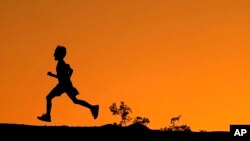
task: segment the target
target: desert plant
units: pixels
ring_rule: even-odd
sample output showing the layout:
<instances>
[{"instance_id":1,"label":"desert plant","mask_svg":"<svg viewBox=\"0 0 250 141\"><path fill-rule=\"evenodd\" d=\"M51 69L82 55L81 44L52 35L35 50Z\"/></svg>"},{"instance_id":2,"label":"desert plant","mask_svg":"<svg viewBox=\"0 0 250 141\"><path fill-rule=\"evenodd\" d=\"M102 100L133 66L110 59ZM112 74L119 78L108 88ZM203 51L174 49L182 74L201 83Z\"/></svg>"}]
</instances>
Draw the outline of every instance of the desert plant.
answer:
<instances>
[{"instance_id":1,"label":"desert plant","mask_svg":"<svg viewBox=\"0 0 250 141\"><path fill-rule=\"evenodd\" d=\"M146 126L149 122L150 124L150 120L148 118L144 117L137 116L134 120L133 123L139 123L145 125Z\"/></svg>"},{"instance_id":2,"label":"desert plant","mask_svg":"<svg viewBox=\"0 0 250 141\"><path fill-rule=\"evenodd\" d=\"M125 125L133 119L129 116L130 112L131 114L132 112L131 108L127 106L124 102L125 101L121 101L120 103L120 107L119 105L118 107L116 103L112 103L112 104L109 108L113 115L119 115L121 116L121 120L119 124L120 126L124 126Z\"/></svg>"}]
</instances>

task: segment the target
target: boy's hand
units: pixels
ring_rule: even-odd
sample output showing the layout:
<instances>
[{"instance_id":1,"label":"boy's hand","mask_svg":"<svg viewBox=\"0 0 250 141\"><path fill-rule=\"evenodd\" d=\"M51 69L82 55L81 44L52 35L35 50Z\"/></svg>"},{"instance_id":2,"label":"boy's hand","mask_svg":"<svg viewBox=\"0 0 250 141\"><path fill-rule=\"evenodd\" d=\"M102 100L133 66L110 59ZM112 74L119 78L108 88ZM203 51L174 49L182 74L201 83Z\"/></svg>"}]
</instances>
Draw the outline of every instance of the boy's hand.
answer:
<instances>
[{"instance_id":1,"label":"boy's hand","mask_svg":"<svg viewBox=\"0 0 250 141\"><path fill-rule=\"evenodd\" d=\"M47 74L52 77L58 78L57 75L52 73L53 72L48 72Z\"/></svg>"},{"instance_id":2,"label":"boy's hand","mask_svg":"<svg viewBox=\"0 0 250 141\"><path fill-rule=\"evenodd\" d=\"M53 76L53 73L52 72L48 72L47 75L52 76Z\"/></svg>"}]
</instances>

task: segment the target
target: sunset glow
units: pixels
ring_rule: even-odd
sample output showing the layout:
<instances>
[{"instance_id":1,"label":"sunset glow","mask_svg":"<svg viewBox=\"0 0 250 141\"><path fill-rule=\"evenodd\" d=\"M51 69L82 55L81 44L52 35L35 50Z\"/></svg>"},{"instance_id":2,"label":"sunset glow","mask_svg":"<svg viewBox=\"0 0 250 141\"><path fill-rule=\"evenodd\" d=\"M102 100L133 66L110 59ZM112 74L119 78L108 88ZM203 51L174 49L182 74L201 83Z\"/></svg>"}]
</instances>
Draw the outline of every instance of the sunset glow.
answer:
<instances>
[{"instance_id":1,"label":"sunset glow","mask_svg":"<svg viewBox=\"0 0 250 141\"><path fill-rule=\"evenodd\" d=\"M109 110L111 103L123 101L132 108L132 117L139 116L150 118L150 129L159 129L169 125L171 117L182 115L181 119L177 124L187 124L195 131L204 130L210 131L219 130L229 130L229 125L234 123L241 124L250 124L250 42L249 38L250 28L250 1L244 0L211 0L207 1L195 0L146 0L140 1L128 0L124 1L110 0L74 0L70 1L58 0L45 1L41 0L0 0L0 58L1 62L0 79L0 123L16 123L38 125L98 126L120 121L119 116L113 116ZM65 94L53 100L52 115L52 123L39 122L36 117L45 112L46 96L57 83L56 79L47 76L48 71L55 72L56 62L52 56L57 45L64 45L67 49L67 55L65 61L70 64L74 71L72 78L73 85L81 92L78 97L91 103L100 105L100 113L98 119L94 120L89 110L73 103Z\"/></svg>"}]
</instances>

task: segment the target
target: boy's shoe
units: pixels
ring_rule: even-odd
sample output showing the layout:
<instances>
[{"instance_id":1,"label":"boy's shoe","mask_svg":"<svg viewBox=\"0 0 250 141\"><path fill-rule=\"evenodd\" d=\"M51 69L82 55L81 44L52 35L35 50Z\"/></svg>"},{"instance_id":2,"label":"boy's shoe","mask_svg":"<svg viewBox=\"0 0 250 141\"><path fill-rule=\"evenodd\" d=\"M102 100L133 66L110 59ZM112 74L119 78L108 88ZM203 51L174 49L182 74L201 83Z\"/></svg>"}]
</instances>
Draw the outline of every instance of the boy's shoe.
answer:
<instances>
[{"instance_id":1,"label":"boy's shoe","mask_svg":"<svg viewBox=\"0 0 250 141\"><path fill-rule=\"evenodd\" d=\"M92 115L94 118L95 120L98 116L99 110L99 105L95 105L91 110Z\"/></svg>"},{"instance_id":2,"label":"boy's shoe","mask_svg":"<svg viewBox=\"0 0 250 141\"><path fill-rule=\"evenodd\" d=\"M42 116L38 116L37 118L42 121L51 122L51 118L50 115L44 114Z\"/></svg>"}]
</instances>

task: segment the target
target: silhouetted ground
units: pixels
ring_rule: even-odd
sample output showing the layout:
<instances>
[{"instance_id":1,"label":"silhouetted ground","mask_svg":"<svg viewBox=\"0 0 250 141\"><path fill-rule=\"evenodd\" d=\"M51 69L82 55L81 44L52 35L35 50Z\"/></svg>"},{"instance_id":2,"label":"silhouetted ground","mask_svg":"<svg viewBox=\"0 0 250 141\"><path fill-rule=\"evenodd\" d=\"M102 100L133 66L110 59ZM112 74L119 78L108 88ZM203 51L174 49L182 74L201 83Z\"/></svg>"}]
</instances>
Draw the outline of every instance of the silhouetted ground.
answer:
<instances>
[{"instance_id":1,"label":"silhouetted ground","mask_svg":"<svg viewBox=\"0 0 250 141\"><path fill-rule=\"evenodd\" d=\"M0 140L10 140L14 139L23 140L68 140L72 141L75 140L87 141L89 140L93 141L95 140L112 141L169 141L229 141L230 136L229 132L170 132L157 130L153 130L149 129L145 126L139 124L135 124L128 126L124 127L120 127L115 125L109 124L103 126L85 127L76 126L72 127L66 126L39 126L19 124L8 124L2 123L0 126Z\"/></svg>"}]
</instances>

